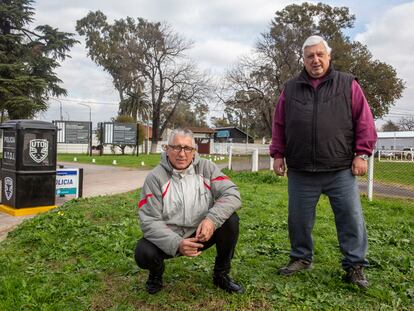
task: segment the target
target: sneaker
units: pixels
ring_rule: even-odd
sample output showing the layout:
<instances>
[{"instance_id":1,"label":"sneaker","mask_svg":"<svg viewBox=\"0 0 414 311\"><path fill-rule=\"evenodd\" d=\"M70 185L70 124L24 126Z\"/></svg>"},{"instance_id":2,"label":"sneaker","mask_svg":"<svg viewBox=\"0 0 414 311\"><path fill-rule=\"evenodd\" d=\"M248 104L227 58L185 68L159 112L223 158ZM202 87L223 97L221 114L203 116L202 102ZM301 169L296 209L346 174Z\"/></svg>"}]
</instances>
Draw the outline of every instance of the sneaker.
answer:
<instances>
[{"instance_id":1,"label":"sneaker","mask_svg":"<svg viewBox=\"0 0 414 311\"><path fill-rule=\"evenodd\" d=\"M219 275L214 275L213 280L214 285L224 290L229 293L235 293L240 294L244 292L244 288L239 284L238 284L227 274L223 274Z\"/></svg>"},{"instance_id":2,"label":"sneaker","mask_svg":"<svg viewBox=\"0 0 414 311\"><path fill-rule=\"evenodd\" d=\"M346 274L344 278L346 282L348 282L356 285L361 288L366 289L369 285L369 283L364 274L363 269L365 269L361 266L357 265L346 269Z\"/></svg>"},{"instance_id":3,"label":"sneaker","mask_svg":"<svg viewBox=\"0 0 414 311\"><path fill-rule=\"evenodd\" d=\"M296 258L291 258L287 266L283 267L279 269L279 273L282 275L286 275L287 276L303 270L308 270L312 269L312 262L304 259Z\"/></svg>"}]
</instances>

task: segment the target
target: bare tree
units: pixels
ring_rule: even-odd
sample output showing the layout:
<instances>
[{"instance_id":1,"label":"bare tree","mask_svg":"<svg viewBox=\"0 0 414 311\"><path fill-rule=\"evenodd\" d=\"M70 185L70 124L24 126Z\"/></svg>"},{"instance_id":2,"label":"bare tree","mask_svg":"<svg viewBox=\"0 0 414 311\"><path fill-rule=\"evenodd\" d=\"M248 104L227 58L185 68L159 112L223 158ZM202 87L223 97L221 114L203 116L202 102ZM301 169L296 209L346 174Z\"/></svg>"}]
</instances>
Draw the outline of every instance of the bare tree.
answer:
<instances>
[{"instance_id":1,"label":"bare tree","mask_svg":"<svg viewBox=\"0 0 414 311\"><path fill-rule=\"evenodd\" d=\"M106 16L99 12L90 12L87 17L77 22L77 32L87 37L86 43L89 48L89 54L94 61L105 68L113 77L114 84L120 94L120 112L128 114L132 116L151 112L152 116L152 141L151 152L156 152L157 144L168 124L169 120L174 114L178 105L182 103L199 104L205 101L210 89L209 79L198 71L195 64L184 53L191 48L192 42L185 39L175 32L167 23L151 22L139 17L136 22L132 18L120 19L110 26L106 21Z\"/></svg>"},{"instance_id":2,"label":"bare tree","mask_svg":"<svg viewBox=\"0 0 414 311\"><path fill-rule=\"evenodd\" d=\"M400 130L398 125L393 122L390 120L389 120L383 125L382 126L382 131L385 132L389 132L398 131Z\"/></svg>"},{"instance_id":3,"label":"bare tree","mask_svg":"<svg viewBox=\"0 0 414 311\"><path fill-rule=\"evenodd\" d=\"M402 117L398 122L398 124L400 128L401 131L414 131L414 117Z\"/></svg>"}]
</instances>

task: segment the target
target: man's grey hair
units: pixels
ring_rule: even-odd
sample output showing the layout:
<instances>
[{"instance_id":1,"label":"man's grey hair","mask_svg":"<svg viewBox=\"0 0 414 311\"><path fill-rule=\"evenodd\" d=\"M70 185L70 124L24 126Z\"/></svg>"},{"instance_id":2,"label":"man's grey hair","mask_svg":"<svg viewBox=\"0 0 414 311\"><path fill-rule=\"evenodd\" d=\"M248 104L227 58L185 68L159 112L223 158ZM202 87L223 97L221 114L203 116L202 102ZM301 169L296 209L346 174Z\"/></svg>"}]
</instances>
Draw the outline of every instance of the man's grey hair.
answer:
<instances>
[{"instance_id":1,"label":"man's grey hair","mask_svg":"<svg viewBox=\"0 0 414 311\"><path fill-rule=\"evenodd\" d=\"M320 36L316 35L312 35L306 39L302 47L302 54L304 57L304 51L306 47L316 45L322 42L324 45L328 54L331 54L331 49L325 39Z\"/></svg>"},{"instance_id":2,"label":"man's grey hair","mask_svg":"<svg viewBox=\"0 0 414 311\"><path fill-rule=\"evenodd\" d=\"M177 128L179 129L174 129L170 134L168 138L168 145L172 145L174 141L176 135L190 137L192 140L192 147L196 148L197 147L195 143L194 135L192 131L188 129L183 129Z\"/></svg>"}]
</instances>

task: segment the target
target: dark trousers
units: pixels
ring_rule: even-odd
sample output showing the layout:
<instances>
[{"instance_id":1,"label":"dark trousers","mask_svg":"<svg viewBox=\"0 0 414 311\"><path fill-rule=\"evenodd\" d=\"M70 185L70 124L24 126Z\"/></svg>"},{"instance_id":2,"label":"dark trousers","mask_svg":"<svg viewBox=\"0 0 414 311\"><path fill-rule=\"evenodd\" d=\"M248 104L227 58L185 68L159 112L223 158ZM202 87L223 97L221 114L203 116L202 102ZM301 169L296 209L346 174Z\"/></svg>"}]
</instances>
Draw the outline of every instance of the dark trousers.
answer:
<instances>
[{"instance_id":1,"label":"dark trousers","mask_svg":"<svg viewBox=\"0 0 414 311\"><path fill-rule=\"evenodd\" d=\"M213 245L216 244L217 255L215 260L214 273L215 275L220 274L228 274L231 267L231 262L237 242L239 233L239 217L235 212L231 217L224 222L222 226L215 231L209 241L202 243L204 246L203 250L207 249ZM152 274L162 274L164 265L164 260L169 259L173 257L165 253L155 245L146 239L144 237L138 241L135 251L135 261L140 268L149 270Z\"/></svg>"},{"instance_id":2,"label":"dark trousers","mask_svg":"<svg viewBox=\"0 0 414 311\"><path fill-rule=\"evenodd\" d=\"M288 223L291 246L291 257L300 258L305 259L309 261L313 261L313 245L312 232L315 221L316 206L322 193L327 195L334 213L338 239L341 251L343 255L342 265L344 269L357 265L367 266L368 262L365 257L367 250L367 236L356 177L352 175L351 169L341 170L341 171L318 173L309 173L305 172L289 171L288 176L289 210Z\"/></svg>"}]
</instances>

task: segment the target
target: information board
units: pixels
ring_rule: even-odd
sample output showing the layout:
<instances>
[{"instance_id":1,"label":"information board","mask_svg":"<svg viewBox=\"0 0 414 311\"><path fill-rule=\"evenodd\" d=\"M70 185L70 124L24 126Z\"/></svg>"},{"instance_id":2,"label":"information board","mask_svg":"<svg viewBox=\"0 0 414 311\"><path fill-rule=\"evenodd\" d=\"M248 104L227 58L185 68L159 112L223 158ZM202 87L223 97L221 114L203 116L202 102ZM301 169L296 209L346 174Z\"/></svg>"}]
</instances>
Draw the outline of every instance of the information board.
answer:
<instances>
[{"instance_id":1,"label":"information board","mask_svg":"<svg viewBox=\"0 0 414 311\"><path fill-rule=\"evenodd\" d=\"M67 143L80 144L88 144L89 142L89 129L90 127L89 122L66 122L65 138L65 142Z\"/></svg>"},{"instance_id":2,"label":"information board","mask_svg":"<svg viewBox=\"0 0 414 311\"><path fill-rule=\"evenodd\" d=\"M58 130L57 141L58 143L75 144L89 144L91 135L90 133L91 129L91 122L83 121L52 121L57 126Z\"/></svg>"},{"instance_id":3,"label":"information board","mask_svg":"<svg viewBox=\"0 0 414 311\"><path fill-rule=\"evenodd\" d=\"M136 145L136 135L137 137L136 131L137 125L132 123L114 123L113 126L113 139L112 143L114 144L127 145Z\"/></svg>"}]
</instances>

